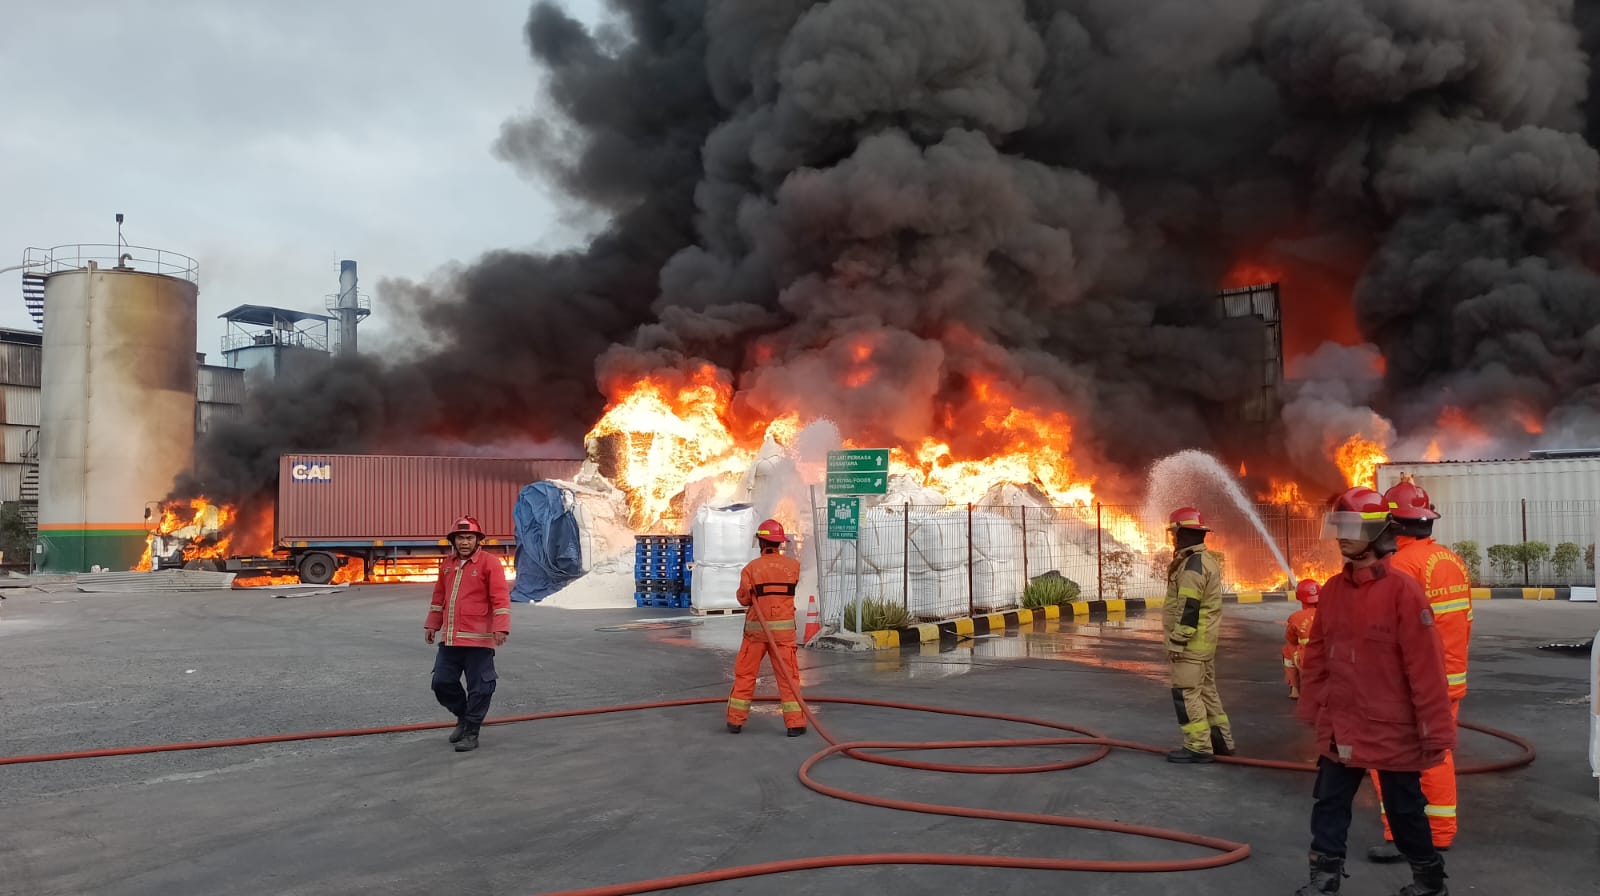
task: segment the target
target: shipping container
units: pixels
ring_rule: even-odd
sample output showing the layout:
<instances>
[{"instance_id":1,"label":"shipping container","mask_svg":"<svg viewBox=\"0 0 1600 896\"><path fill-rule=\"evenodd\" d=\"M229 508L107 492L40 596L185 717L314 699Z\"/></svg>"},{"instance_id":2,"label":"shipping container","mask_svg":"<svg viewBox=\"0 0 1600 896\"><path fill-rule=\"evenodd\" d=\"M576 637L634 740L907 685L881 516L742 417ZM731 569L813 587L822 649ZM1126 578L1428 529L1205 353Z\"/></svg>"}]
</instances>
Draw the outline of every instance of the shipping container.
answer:
<instances>
[{"instance_id":1,"label":"shipping container","mask_svg":"<svg viewBox=\"0 0 1600 896\"><path fill-rule=\"evenodd\" d=\"M485 546L507 556L515 551L514 506L522 487L541 480L574 478L581 467L581 459L520 459L460 457L299 454L281 457L276 526L278 547L300 559L300 576L311 582L333 574L324 559L329 555L363 558L370 570L376 560L444 556L449 547L445 535L452 523L465 514L477 518L486 535Z\"/></svg>"},{"instance_id":2,"label":"shipping container","mask_svg":"<svg viewBox=\"0 0 1600 896\"><path fill-rule=\"evenodd\" d=\"M1379 490L1388 490L1406 474L1427 491L1441 517L1434 525L1435 540L1448 545L1464 541L1475 542L1485 561L1490 547L1540 541L1553 549L1562 544L1573 544L1587 557L1569 570L1557 570L1548 562L1538 569L1495 570L1485 562L1480 584L1549 585L1594 584L1595 570L1588 565L1590 547L1600 540L1600 456L1552 457L1503 460L1386 463L1377 468Z\"/></svg>"}]
</instances>

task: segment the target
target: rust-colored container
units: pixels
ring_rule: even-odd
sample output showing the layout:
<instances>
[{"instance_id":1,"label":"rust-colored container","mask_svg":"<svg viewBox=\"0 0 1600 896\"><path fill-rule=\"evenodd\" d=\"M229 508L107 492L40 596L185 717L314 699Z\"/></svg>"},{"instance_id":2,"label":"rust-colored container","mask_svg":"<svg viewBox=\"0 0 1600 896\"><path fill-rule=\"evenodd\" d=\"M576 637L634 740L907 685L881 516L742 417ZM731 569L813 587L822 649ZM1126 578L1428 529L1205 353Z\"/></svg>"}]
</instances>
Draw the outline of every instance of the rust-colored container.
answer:
<instances>
[{"instance_id":1,"label":"rust-colored container","mask_svg":"<svg viewBox=\"0 0 1600 896\"><path fill-rule=\"evenodd\" d=\"M464 515L476 516L488 538L505 543L514 539L513 507L522 487L545 478L571 479L579 472L582 460L363 455L306 455L286 455L281 458L276 530L279 544L286 547L419 543L438 544L455 520Z\"/></svg>"}]
</instances>

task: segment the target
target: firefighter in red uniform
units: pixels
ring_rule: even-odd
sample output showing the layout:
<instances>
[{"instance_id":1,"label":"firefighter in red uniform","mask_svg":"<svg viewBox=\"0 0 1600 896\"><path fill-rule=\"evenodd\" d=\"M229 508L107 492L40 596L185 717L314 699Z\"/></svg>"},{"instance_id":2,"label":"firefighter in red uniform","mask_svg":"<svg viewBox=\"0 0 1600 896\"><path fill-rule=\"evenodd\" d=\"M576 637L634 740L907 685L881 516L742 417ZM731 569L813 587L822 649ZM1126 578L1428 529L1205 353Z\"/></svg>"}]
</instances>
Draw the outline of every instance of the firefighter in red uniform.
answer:
<instances>
[{"instance_id":1,"label":"firefighter in red uniform","mask_svg":"<svg viewBox=\"0 0 1600 896\"><path fill-rule=\"evenodd\" d=\"M1456 742L1444 672L1444 655L1426 596L1417 580L1393 570L1388 559L1395 551L1393 524L1382 496L1371 489L1353 488L1341 495L1325 518L1324 537L1337 539L1347 566L1324 585L1305 651L1299 718L1314 724L1320 754L1311 821L1310 882L1297 891L1297 896L1338 893L1343 875L1353 800L1369 769L1378 771L1396 844L1411 864L1413 882L1400 890L1398 896L1448 896L1444 863L1432 842L1421 784L1421 772L1439 763Z\"/></svg>"},{"instance_id":2,"label":"firefighter in red uniform","mask_svg":"<svg viewBox=\"0 0 1600 896\"><path fill-rule=\"evenodd\" d=\"M1313 579L1304 579L1299 582L1296 589L1296 596L1302 607L1290 615L1286 625L1285 642L1281 650L1284 667L1285 679L1290 688L1290 699L1298 699L1303 665L1303 649L1309 638L1309 631L1316 614L1320 586Z\"/></svg>"},{"instance_id":3,"label":"firefighter in red uniform","mask_svg":"<svg viewBox=\"0 0 1600 896\"><path fill-rule=\"evenodd\" d=\"M779 522L770 519L760 524L755 535L761 554L743 568L737 596L738 603L752 609L746 616L743 639L735 663L735 679L726 712L727 731L739 734L748 717L762 660L770 652L788 737L802 736L806 730L798 691L796 658L796 629L794 599L800 575L800 563L780 552L788 538ZM767 641L768 631L772 640L770 647Z\"/></svg>"},{"instance_id":4,"label":"firefighter in red uniform","mask_svg":"<svg viewBox=\"0 0 1600 896\"><path fill-rule=\"evenodd\" d=\"M1383 494L1391 517L1395 521L1397 551L1390 560L1391 567L1419 580L1430 603L1445 655L1445 672L1451 700L1452 719L1458 717L1460 702L1466 691L1468 651L1472 624L1471 583L1465 565L1457 555L1432 539L1433 520L1440 518L1426 492L1407 477ZM1447 753L1442 763L1422 773L1422 785L1435 848L1449 850L1457 834L1457 794L1453 753ZM1383 815L1385 842L1368 850L1369 861L1385 863L1401 861L1404 857L1394 845L1386 814Z\"/></svg>"},{"instance_id":5,"label":"firefighter in red uniform","mask_svg":"<svg viewBox=\"0 0 1600 896\"><path fill-rule=\"evenodd\" d=\"M459 519L448 534L455 555L442 560L425 626L425 643L440 641L432 676L432 688L439 702L458 719L449 739L459 753L478 748L480 726L486 717L498 678L494 664L495 648L504 644L510 633L510 597L500 558L478 549L484 534L475 518L468 516ZM463 690L461 680L464 675L467 687Z\"/></svg>"}]
</instances>

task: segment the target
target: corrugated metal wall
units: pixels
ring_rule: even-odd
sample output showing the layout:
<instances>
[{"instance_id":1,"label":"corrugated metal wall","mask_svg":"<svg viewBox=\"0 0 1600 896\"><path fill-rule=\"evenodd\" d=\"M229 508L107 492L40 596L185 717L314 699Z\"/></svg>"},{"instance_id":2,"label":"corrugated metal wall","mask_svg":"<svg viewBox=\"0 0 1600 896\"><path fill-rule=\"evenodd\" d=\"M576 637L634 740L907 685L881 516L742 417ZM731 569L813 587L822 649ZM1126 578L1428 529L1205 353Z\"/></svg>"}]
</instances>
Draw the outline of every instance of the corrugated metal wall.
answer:
<instances>
[{"instance_id":1,"label":"corrugated metal wall","mask_svg":"<svg viewBox=\"0 0 1600 896\"><path fill-rule=\"evenodd\" d=\"M36 447L38 435L38 427L6 425L0 427L0 441L3 441L3 456L0 461L7 464L19 464L24 462L28 453Z\"/></svg>"},{"instance_id":2,"label":"corrugated metal wall","mask_svg":"<svg viewBox=\"0 0 1600 896\"><path fill-rule=\"evenodd\" d=\"M1384 490L1398 482L1402 473L1412 473L1415 482L1428 492L1442 518L1434 524L1435 539L1446 544L1474 540L1485 553L1490 546L1536 541L1553 546L1568 542L1584 549L1600 540L1600 457L1526 460L1387 464L1378 468L1378 485ZM1575 577L1580 583L1593 582L1594 571L1582 566Z\"/></svg>"},{"instance_id":3,"label":"corrugated metal wall","mask_svg":"<svg viewBox=\"0 0 1600 896\"><path fill-rule=\"evenodd\" d=\"M41 418L41 388L12 384L0 385L0 418L0 422L11 425L38 426Z\"/></svg>"},{"instance_id":4,"label":"corrugated metal wall","mask_svg":"<svg viewBox=\"0 0 1600 896\"><path fill-rule=\"evenodd\" d=\"M204 365L198 368L197 385L197 402L230 405L243 405L245 398L245 370L239 369Z\"/></svg>"},{"instance_id":5,"label":"corrugated metal wall","mask_svg":"<svg viewBox=\"0 0 1600 896\"><path fill-rule=\"evenodd\" d=\"M0 343L0 384L27 386L37 389L41 386L42 362L42 346L12 343Z\"/></svg>"},{"instance_id":6,"label":"corrugated metal wall","mask_svg":"<svg viewBox=\"0 0 1600 896\"><path fill-rule=\"evenodd\" d=\"M521 487L538 480L575 477L582 460L516 459L363 455L292 455L281 458L277 525L280 541L309 540L408 540L441 538L453 521L464 513L475 516L489 537L507 539L514 535L513 506Z\"/></svg>"}]
</instances>

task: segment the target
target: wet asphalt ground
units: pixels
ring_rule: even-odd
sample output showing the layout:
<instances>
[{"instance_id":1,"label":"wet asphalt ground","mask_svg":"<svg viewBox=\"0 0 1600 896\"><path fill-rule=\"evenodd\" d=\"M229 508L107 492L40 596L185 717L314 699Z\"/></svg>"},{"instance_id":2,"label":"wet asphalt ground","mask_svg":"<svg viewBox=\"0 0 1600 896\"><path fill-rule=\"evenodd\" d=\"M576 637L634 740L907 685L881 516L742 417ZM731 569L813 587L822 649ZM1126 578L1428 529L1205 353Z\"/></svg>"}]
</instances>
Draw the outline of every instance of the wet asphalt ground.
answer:
<instances>
[{"instance_id":1,"label":"wet asphalt ground","mask_svg":"<svg viewBox=\"0 0 1600 896\"><path fill-rule=\"evenodd\" d=\"M775 707L760 707L739 737L724 733L721 706L707 705L487 727L477 753L454 754L441 731L0 767L0 894L143 896L182 894L537 894L801 856L862 852L947 852L1136 860L1209 856L1205 849L1124 835L912 814L839 802L804 789L795 772L821 739L784 737ZM247 591L159 596L13 592L0 614L0 755L15 755L446 720L427 687L433 651L422 642L427 586L379 586L287 600ZM1170 874L1102 874L914 866L839 868L682 888L682 894L1187 894L1291 893L1304 879L1311 775L1227 766L1180 767L1146 754L1121 752L1084 769L1027 776L983 776L901 770L836 758L819 767L818 778L841 787L907 799L1158 824L1250 843L1252 858L1221 869ZM1552 640L1583 640L1600 628L1600 608L1586 603L1479 602L1466 719L1528 736L1540 753L1530 769L1460 780L1460 839L1447 857L1452 893L1600 893L1600 804L1588 764L1588 657L1538 649ZM886 653L800 652L809 694L871 698L1036 716L1163 747L1178 742L1155 618L1049 625L1001 636ZM516 606L513 638L497 657L500 681L491 716L726 695L742 620L659 610L571 610ZM1277 653L1289 604L1227 606L1219 682L1244 755L1310 760L1310 732L1293 720ZM817 713L843 738L932 740L1050 736L1042 729L991 721L824 703ZM1393 894L1408 872L1355 859L1345 894ZM937 760L1011 765L1059 759L1074 747L938 754ZM1364 790L1350 840L1353 856L1380 837L1375 802ZM1464 732L1460 762L1509 756L1513 747Z\"/></svg>"}]
</instances>

